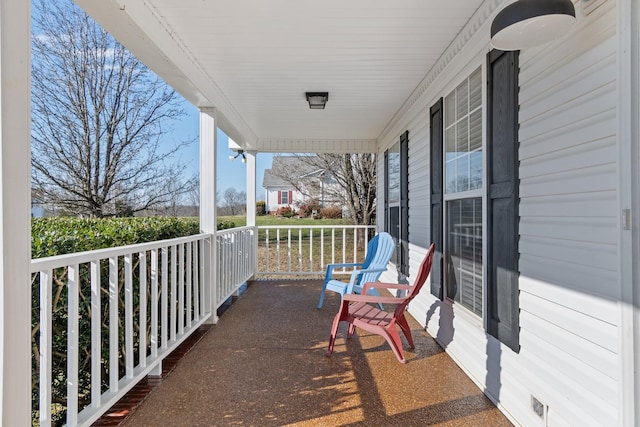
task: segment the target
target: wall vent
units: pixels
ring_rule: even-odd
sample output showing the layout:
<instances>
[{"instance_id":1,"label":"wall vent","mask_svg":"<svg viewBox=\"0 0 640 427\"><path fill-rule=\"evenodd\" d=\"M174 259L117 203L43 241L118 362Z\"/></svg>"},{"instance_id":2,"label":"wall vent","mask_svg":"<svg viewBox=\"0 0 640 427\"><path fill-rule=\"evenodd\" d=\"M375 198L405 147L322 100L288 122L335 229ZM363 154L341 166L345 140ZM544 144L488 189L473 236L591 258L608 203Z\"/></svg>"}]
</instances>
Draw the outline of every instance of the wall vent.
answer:
<instances>
[{"instance_id":1,"label":"wall vent","mask_svg":"<svg viewBox=\"0 0 640 427\"><path fill-rule=\"evenodd\" d=\"M539 401L536 397L532 396L531 397L531 405L533 412L537 415L542 419L546 418L545 417L545 407L543 403Z\"/></svg>"}]
</instances>

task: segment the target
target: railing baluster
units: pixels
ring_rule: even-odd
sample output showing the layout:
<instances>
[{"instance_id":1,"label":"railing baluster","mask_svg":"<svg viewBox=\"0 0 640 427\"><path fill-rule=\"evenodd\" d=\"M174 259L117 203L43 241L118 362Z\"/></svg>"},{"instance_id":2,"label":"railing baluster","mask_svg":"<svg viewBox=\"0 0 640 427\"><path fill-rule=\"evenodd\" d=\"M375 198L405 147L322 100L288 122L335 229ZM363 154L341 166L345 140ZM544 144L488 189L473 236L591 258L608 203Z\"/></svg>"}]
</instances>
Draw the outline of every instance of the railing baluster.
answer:
<instances>
[{"instance_id":1,"label":"railing baluster","mask_svg":"<svg viewBox=\"0 0 640 427\"><path fill-rule=\"evenodd\" d=\"M314 271L313 264L313 228L310 228L309 231L309 273L311 273Z\"/></svg>"},{"instance_id":2,"label":"railing baluster","mask_svg":"<svg viewBox=\"0 0 640 427\"><path fill-rule=\"evenodd\" d=\"M150 342L151 346L150 351L151 358L157 357L158 353L158 250L154 248L151 252L151 265L150 263L151 271L150 270L151 278L150 284L151 288L151 314L150 337Z\"/></svg>"},{"instance_id":3,"label":"railing baluster","mask_svg":"<svg viewBox=\"0 0 640 427\"><path fill-rule=\"evenodd\" d=\"M68 283L68 330L67 335L68 339L67 350L67 426L74 426L78 425L78 381L79 375L78 370L79 348L79 264L68 265L67 275Z\"/></svg>"},{"instance_id":4,"label":"railing baluster","mask_svg":"<svg viewBox=\"0 0 640 427\"><path fill-rule=\"evenodd\" d=\"M52 268L39 272L40 290L40 369L39 373L40 377L39 415L40 427L51 427L51 419L52 355Z\"/></svg>"},{"instance_id":5,"label":"railing baluster","mask_svg":"<svg viewBox=\"0 0 640 427\"><path fill-rule=\"evenodd\" d=\"M185 295L184 290L185 283L184 278L184 244L179 244L178 261L178 333L181 337L184 333L184 310L185 306L184 295Z\"/></svg>"},{"instance_id":6,"label":"railing baluster","mask_svg":"<svg viewBox=\"0 0 640 427\"><path fill-rule=\"evenodd\" d=\"M346 230L344 227L342 230L342 263L346 263L346 245L347 247L346 238Z\"/></svg>"},{"instance_id":7,"label":"railing baluster","mask_svg":"<svg viewBox=\"0 0 640 427\"><path fill-rule=\"evenodd\" d=\"M335 263L335 230L333 227L331 230L331 263Z\"/></svg>"},{"instance_id":8,"label":"railing baluster","mask_svg":"<svg viewBox=\"0 0 640 427\"><path fill-rule=\"evenodd\" d=\"M287 252L288 258L287 260L288 264L287 269L287 273L289 273L292 271L291 266L292 244L291 246L291 229L290 227L287 231Z\"/></svg>"},{"instance_id":9,"label":"railing baluster","mask_svg":"<svg viewBox=\"0 0 640 427\"><path fill-rule=\"evenodd\" d=\"M171 295L170 316L171 320L170 329L170 336L172 342L176 341L177 337L177 269L177 245L173 245L171 248Z\"/></svg>"},{"instance_id":10,"label":"railing baluster","mask_svg":"<svg viewBox=\"0 0 640 427\"><path fill-rule=\"evenodd\" d=\"M147 358L147 272L146 251L139 252L139 306L139 331L138 329L139 343L138 351L139 359L139 365L143 368L147 366L146 360Z\"/></svg>"},{"instance_id":11,"label":"railing baluster","mask_svg":"<svg viewBox=\"0 0 640 427\"><path fill-rule=\"evenodd\" d=\"M302 231L301 227L298 231L298 256L299 272L302 272Z\"/></svg>"},{"instance_id":12,"label":"railing baluster","mask_svg":"<svg viewBox=\"0 0 640 427\"><path fill-rule=\"evenodd\" d=\"M118 368L119 354L118 307L118 256L109 258L109 382L111 391L117 392L119 388L118 386L119 374Z\"/></svg>"},{"instance_id":13,"label":"railing baluster","mask_svg":"<svg viewBox=\"0 0 640 427\"><path fill-rule=\"evenodd\" d=\"M91 300L91 405L95 408L100 407L101 389L101 362L102 358L101 335L101 298L100 259L90 262Z\"/></svg>"},{"instance_id":14,"label":"railing baluster","mask_svg":"<svg viewBox=\"0 0 640 427\"><path fill-rule=\"evenodd\" d=\"M133 378L134 373L133 336L133 255L130 253L124 256L125 281L124 285L125 293L125 369L127 379Z\"/></svg>"},{"instance_id":15,"label":"railing baluster","mask_svg":"<svg viewBox=\"0 0 640 427\"><path fill-rule=\"evenodd\" d=\"M199 295L200 291L199 286L200 288L200 253L199 246L200 242L196 241L192 243L194 254L193 260L194 264L193 266L194 294L194 318L197 322L200 318L200 300Z\"/></svg>"},{"instance_id":16,"label":"railing baluster","mask_svg":"<svg viewBox=\"0 0 640 427\"><path fill-rule=\"evenodd\" d=\"M358 245L357 247L358 237L358 228L354 228L353 231L353 263L357 263L357 251Z\"/></svg>"},{"instance_id":17,"label":"railing baluster","mask_svg":"<svg viewBox=\"0 0 640 427\"><path fill-rule=\"evenodd\" d=\"M192 325L192 244L186 244L186 254L187 254L185 266L186 278L186 325L189 329Z\"/></svg>"},{"instance_id":18,"label":"railing baluster","mask_svg":"<svg viewBox=\"0 0 640 427\"><path fill-rule=\"evenodd\" d=\"M169 307L168 304L168 280L169 276L168 261L168 247L163 247L161 250L161 270L162 274L161 283L161 348L164 350L168 348L169 329L168 316Z\"/></svg>"},{"instance_id":19,"label":"railing baluster","mask_svg":"<svg viewBox=\"0 0 640 427\"><path fill-rule=\"evenodd\" d=\"M276 271L279 272L281 271L280 264L280 229L276 229L276 252L277 258L276 263L277 261Z\"/></svg>"},{"instance_id":20,"label":"railing baluster","mask_svg":"<svg viewBox=\"0 0 640 427\"><path fill-rule=\"evenodd\" d=\"M270 270L269 265L270 267L269 250L269 229L265 230L265 236L266 244L265 242L266 250L266 271L269 272Z\"/></svg>"},{"instance_id":21,"label":"railing baluster","mask_svg":"<svg viewBox=\"0 0 640 427\"><path fill-rule=\"evenodd\" d=\"M324 239L325 229L320 229L320 237L321 235L320 242L321 253L320 256L321 270L324 270L325 268L324 251Z\"/></svg>"}]
</instances>

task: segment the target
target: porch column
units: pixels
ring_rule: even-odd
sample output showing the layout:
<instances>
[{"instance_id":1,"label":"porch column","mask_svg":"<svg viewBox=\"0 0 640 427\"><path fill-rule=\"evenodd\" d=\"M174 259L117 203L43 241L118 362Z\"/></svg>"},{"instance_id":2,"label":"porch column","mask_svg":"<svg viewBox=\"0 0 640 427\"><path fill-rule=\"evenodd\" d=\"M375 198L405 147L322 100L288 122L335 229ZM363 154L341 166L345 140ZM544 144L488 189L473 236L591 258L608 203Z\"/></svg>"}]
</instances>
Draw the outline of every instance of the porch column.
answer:
<instances>
[{"instance_id":1,"label":"porch column","mask_svg":"<svg viewBox=\"0 0 640 427\"><path fill-rule=\"evenodd\" d=\"M247 226L256 227L256 204L257 200L256 173L256 151L249 151L245 153L247 158L246 167L246 183L247 189L246 196ZM256 230L253 243L253 252L254 256L252 260L253 262L252 269L254 277L257 271L258 241L258 234Z\"/></svg>"},{"instance_id":2,"label":"porch column","mask_svg":"<svg viewBox=\"0 0 640 427\"><path fill-rule=\"evenodd\" d=\"M621 295L620 308L619 347L619 390L620 394L619 405L620 420L618 424L622 426L640 426L640 408L637 403L640 395L640 272L637 262L640 251L640 199L638 195L640 188L640 173L637 168L637 162L640 158L640 121L638 117L640 110L640 14L640 6L636 0L619 0L618 5L618 34L619 38L618 77L618 97L619 207L621 214L618 254L619 260Z\"/></svg>"},{"instance_id":3,"label":"porch column","mask_svg":"<svg viewBox=\"0 0 640 427\"><path fill-rule=\"evenodd\" d=\"M31 425L31 293L29 273L30 259L30 100L30 2L22 0L1 0L0 5L0 211L0 273L2 284L0 295L0 342L2 346L0 354L0 375L2 383L0 403L0 418L2 425Z\"/></svg>"},{"instance_id":4,"label":"porch column","mask_svg":"<svg viewBox=\"0 0 640 427\"><path fill-rule=\"evenodd\" d=\"M207 293L206 298L210 303L211 317L208 323L217 323L218 318L216 313L217 261L216 236L217 223L216 194L216 174L217 136L215 118L215 108L201 108L200 113L200 202L199 208L200 216L200 228L202 232L211 234L211 244L205 250L204 282L208 285L205 288Z\"/></svg>"}]
</instances>

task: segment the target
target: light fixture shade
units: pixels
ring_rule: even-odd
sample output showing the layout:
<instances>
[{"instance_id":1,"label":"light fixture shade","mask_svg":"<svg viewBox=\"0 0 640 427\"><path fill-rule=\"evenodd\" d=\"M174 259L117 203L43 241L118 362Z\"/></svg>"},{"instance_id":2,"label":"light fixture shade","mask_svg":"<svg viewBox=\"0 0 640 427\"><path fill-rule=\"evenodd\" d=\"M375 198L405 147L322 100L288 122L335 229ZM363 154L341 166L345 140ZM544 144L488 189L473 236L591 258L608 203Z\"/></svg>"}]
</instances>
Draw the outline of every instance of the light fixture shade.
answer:
<instances>
[{"instance_id":1,"label":"light fixture shade","mask_svg":"<svg viewBox=\"0 0 640 427\"><path fill-rule=\"evenodd\" d=\"M324 109L327 101L328 101L328 92L306 92L306 98L309 104L310 109Z\"/></svg>"},{"instance_id":2,"label":"light fixture shade","mask_svg":"<svg viewBox=\"0 0 640 427\"><path fill-rule=\"evenodd\" d=\"M576 20L575 9L571 0L519 0L504 8L493 20L491 28L491 44L497 49L507 51L518 50L543 44L558 38L569 30Z\"/></svg>"}]
</instances>

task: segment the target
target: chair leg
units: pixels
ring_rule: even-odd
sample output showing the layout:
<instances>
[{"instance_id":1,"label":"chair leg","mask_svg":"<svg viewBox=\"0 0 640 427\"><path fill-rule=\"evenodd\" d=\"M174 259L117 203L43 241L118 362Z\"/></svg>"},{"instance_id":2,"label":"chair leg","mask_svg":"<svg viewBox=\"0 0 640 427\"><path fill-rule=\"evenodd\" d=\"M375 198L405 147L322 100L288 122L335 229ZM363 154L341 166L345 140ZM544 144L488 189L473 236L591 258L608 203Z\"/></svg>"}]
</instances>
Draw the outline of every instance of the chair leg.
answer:
<instances>
[{"instance_id":1,"label":"chair leg","mask_svg":"<svg viewBox=\"0 0 640 427\"><path fill-rule=\"evenodd\" d=\"M385 330L386 333L383 335L384 337L390 345L394 354L399 362L406 363L403 352L401 339L396 329L392 325L392 329Z\"/></svg>"},{"instance_id":2,"label":"chair leg","mask_svg":"<svg viewBox=\"0 0 640 427\"><path fill-rule=\"evenodd\" d=\"M348 329L347 338L352 338L355 332L355 326L353 323L349 323L348 325Z\"/></svg>"},{"instance_id":3,"label":"chair leg","mask_svg":"<svg viewBox=\"0 0 640 427\"><path fill-rule=\"evenodd\" d=\"M398 318L396 322L398 326L399 326L408 342L411 348L415 348L415 347L410 328L406 319L404 316Z\"/></svg>"},{"instance_id":4,"label":"chair leg","mask_svg":"<svg viewBox=\"0 0 640 427\"><path fill-rule=\"evenodd\" d=\"M327 281L325 280L323 284L322 289L320 295L319 301L317 307L318 309L322 308L324 297L326 291Z\"/></svg>"},{"instance_id":5,"label":"chair leg","mask_svg":"<svg viewBox=\"0 0 640 427\"><path fill-rule=\"evenodd\" d=\"M338 328L340 321L340 314L342 313L338 312L334 318L332 326L331 332L328 349L326 355L329 356L331 355L333 351L337 333Z\"/></svg>"}]
</instances>

